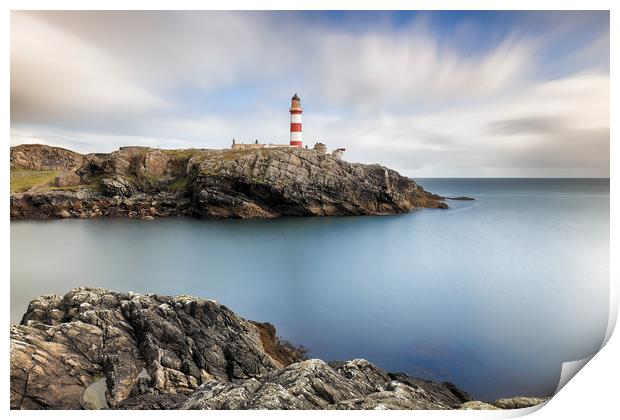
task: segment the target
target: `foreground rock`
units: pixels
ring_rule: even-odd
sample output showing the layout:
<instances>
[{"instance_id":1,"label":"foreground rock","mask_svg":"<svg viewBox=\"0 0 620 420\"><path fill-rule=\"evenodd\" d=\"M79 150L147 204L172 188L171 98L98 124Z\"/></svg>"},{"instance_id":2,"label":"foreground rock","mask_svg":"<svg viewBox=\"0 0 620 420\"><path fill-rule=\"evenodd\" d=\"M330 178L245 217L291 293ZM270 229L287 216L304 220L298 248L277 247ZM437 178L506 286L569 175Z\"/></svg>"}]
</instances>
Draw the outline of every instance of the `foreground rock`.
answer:
<instances>
[{"instance_id":1,"label":"foreground rock","mask_svg":"<svg viewBox=\"0 0 620 420\"><path fill-rule=\"evenodd\" d=\"M475 200L474 198L466 196L458 196L456 197L446 197L444 198L448 200L463 201L471 201Z\"/></svg>"},{"instance_id":2,"label":"foreground rock","mask_svg":"<svg viewBox=\"0 0 620 420\"><path fill-rule=\"evenodd\" d=\"M451 393L446 385L424 382L419 385L410 385L392 379L387 373L362 359L329 365L323 361L315 359L297 363L258 378L241 382L225 383L212 381L205 384L187 398L178 408L185 409L424 409L452 409L458 407L470 397L463 393L459 395ZM444 392L437 392L434 386L442 388Z\"/></svg>"},{"instance_id":3,"label":"foreground rock","mask_svg":"<svg viewBox=\"0 0 620 420\"><path fill-rule=\"evenodd\" d=\"M548 399L544 399L532 397L515 397L511 398L507 398L501 399L496 400L493 404L497 407L501 409L518 409L525 408L538 405L545 403Z\"/></svg>"},{"instance_id":4,"label":"foreground rock","mask_svg":"<svg viewBox=\"0 0 620 420\"><path fill-rule=\"evenodd\" d=\"M174 297L115 292L98 288L78 288L64 295L46 295L31 301L20 325L11 327L10 404L12 409L73 409L88 408L157 409L473 409L521 408L542 403L541 399L520 397L496 401L492 404L473 401L469 395L447 382L439 383L409 376L402 373L388 373L363 359L329 363L317 359L303 360L304 351L276 338L273 325L244 320L217 302L185 296Z\"/></svg>"},{"instance_id":5,"label":"foreground rock","mask_svg":"<svg viewBox=\"0 0 620 420\"><path fill-rule=\"evenodd\" d=\"M54 169L64 171L52 185L35 185L25 192L11 194L11 217L16 219L33 218L83 217L120 216L136 218L161 217L175 215L193 215L211 218L270 218L282 216L376 215L402 213L418 208L448 208L443 198L428 192L411 180L383 166L350 163L307 149L211 150L163 150L140 147L126 147L112 153L82 155L61 149L38 145L11 147L11 171Z\"/></svg>"},{"instance_id":6,"label":"foreground rock","mask_svg":"<svg viewBox=\"0 0 620 420\"><path fill-rule=\"evenodd\" d=\"M81 408L84 404L82 397L86 388L102 376L107 380L107 405L114 407L131 395L146 392L176 394L191 392L201 384L210 380L227 381L251 378L280 368L294 360L299 360L300 354L277 340L263 343L264 336L256 325L239 317L225 307L213 301L182 296L174 297L113 292L103 289L80 288L63 295L50 295L41 297L32 301L20 325L11 327L11 408Z\"/></svg>"},{"instance_id":7,"label":"foreground rock","mask_svg":"<svg viewBox=\"0 0 620 420\"><path fill-rule=\"evenodd\" d=\"M400 374L391 375L362 360L329 365L319 360L302 361L303 352L277 338L272 325L244 320L224 306L213 301L183 296L176 297L122 293L96 288L78 288L64 295L46 295L32 301L20 325L11 327L11 407L15 409L60 408L64 409L118 407L129 408L291 408L365 408L381 404L394 408L399 404L404 408L455 408L470 397L450 385L419 380ZM95 390L98 384L105 385L104 405L97 407Z\"/></svg>"},{"instance_id":8,"label":"foreground rock","mask_svg":"<svg viewBox=\"0 0 620 420\"><path fill-rule=\"evenodd\" d=\"M469 401L461 405L460 410L488 410L511 409L519 409L537 406L546 403L548 399L529 397L514 397L512 398L499 399L492 403L477 401Z\"/></svg>"}]
</instances>

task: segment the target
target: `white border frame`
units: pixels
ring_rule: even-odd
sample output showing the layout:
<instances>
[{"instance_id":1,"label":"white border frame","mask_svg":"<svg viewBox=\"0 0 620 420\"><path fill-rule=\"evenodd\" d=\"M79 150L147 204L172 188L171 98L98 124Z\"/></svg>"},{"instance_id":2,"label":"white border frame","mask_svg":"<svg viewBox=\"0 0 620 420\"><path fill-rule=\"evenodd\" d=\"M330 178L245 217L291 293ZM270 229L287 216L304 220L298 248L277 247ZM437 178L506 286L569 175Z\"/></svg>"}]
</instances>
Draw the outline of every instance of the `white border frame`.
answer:
<instances>
[{"instance_id":1,"label":"white border frame","mask_svg":"<svg viewBox=\"0 0 620 420\"><path fill-rule=\"evenodd\" d=\"M215 0L208 2L196 0L135 0L130 2L119 0L93 0L86 2L75 0L46 1L42 0L8 0L0 21L4 36L2 46L5 62L2 68L3 111L2 128L9 143L0 150L5 163L0 193L4 201L2 221L2 284L5 325L10 324L9 306L10 286L10 240L9 195L10 95L10 10L192 10L326 10L504 10L610 10L611 26L610 39L611 43L610 60L611 75L610 116L618 116L618 102L617 59L619 33L618 2L603 0L580 1L576 0L555 1L543 0L506 0L493 2L482 0L420 0L416 1L394 0L375 1L367 0L301 0L294 3L283 0ZM587 361L589 366L548 402L543 410L529 409L506 411L460 411L440 412L434 411L358 412L293 412L271 411L265 414L273 418L308 417L374 417L409 418L413 416L424 419L447 415L462 418L494 418L515 417L536 411L536 418L611 418L618 414L616 375L619 371L620 342L612 334L618 315L618 286L616 282L618 270L612 255L620 255L617 242L618 222L614 214L618 212L618 185L613 181L618 155L616 119L611 118L610 144L611 174L610 221L610 312L605 347L593 358L569 364L562 374L567 377L569 367L575 374ZM2 378L3 409L9 412L9 334L4 333L1 338L5 353ZM138 418L177 415L166 411L140 412L102 411L88 414L108 418L122 415ZM207 415L218 417L249 418L259 413L249 411L225 411L205 413L189 411L181 414L195 418ZM52 418L75 418L84 414L79 411L47 411L43 415ZM37 413L30 411L10 411L9 415L22 418L33 418Z\"/></svg>"}]
</instances>

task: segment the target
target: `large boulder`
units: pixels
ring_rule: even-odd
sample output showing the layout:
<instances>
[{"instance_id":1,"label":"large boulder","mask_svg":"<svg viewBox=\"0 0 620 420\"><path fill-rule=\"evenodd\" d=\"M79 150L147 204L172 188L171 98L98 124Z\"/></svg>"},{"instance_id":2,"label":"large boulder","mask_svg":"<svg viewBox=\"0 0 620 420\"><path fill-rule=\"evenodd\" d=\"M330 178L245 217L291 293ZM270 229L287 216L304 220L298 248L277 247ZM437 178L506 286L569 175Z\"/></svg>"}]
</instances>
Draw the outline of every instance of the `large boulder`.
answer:
<instances>
[{"instance_id":1,"label":"large boulder","mask_svg":"<svg viewBox=\"0 0 620 420\"><path fill-rule=\"evenodd\" d=\"M101 180L104 193L112 197L116 196L127 197L131 197L135 192L135 188L133 184L127 179L121 176L116 176L108 178L104 178Z\"/></svg>"},{"instance_id":2,"label":"large boulder","mask_svg":"<svg viewBox=\"0 0 620 420\"><path fill-rule=\"evenodd\" d=\"M224 306L213 301L183 296L175 297L114 292L96 288L78 288L64 295L43 296L32 301L19 326L11 328L11 408L81 408L83 391L93 383L97 374L105 375L107 386L107 402L113 408L133 393L156 392L179 394L190 392L206 381L215 380L224 382L254 377L283 367L279 353L272 357L265 349L259 329L253 323L239 317ZM71 391L66 394L59 390L58 386L65 386ZM287 352L285 348L278 348L278 353ZM278 343L269 343L270 347L278 347Z\"/></svg>"},{"instance_id":3,"label":"large boulder","mask_svg":"<svg viewBox=\"0 0 620 420\"><path fill-rule=\"evenodd\" d=\"M60 187L75 186L79 185L82 181L80 176L76 172L72 171L66 171L57 176L54 183L56 187Z\"/></svg>"},{"instance_id":4,"label":"large boulder","mask_svg":"<svg viewBox=\"0 0 620 420\"><path fill-rule=\"evenodd\" d=\"M499 408L489 403L481 401L470 401L463 403L459 408L459 409L464 410L498 410Z\"/></svg>"},{"instance_id":5,"label":"large boulder","mask_svg":"<svg viewBox=\"0 0 620 420\"><path fill-rule=\"evenodd\" d=\"M511 409L519 409L533 407L547 402L549 398L524 397L518 396L516 397L499 399L492 403L480 401L467 401L460 406L460 410L488 410Z\"/></svg>"},{"instance_id":6,"label":"large boulder","mask_svg":"<svg viewBox=\"0 0 620 420\"><path fill-rule=\"evenodd\" d=\"M515 397L511 398L498 399L492 404L501 409L517 409L530 407L542 404L548 400L539 398L531 397Z\"/></svg>"}]
</instances>

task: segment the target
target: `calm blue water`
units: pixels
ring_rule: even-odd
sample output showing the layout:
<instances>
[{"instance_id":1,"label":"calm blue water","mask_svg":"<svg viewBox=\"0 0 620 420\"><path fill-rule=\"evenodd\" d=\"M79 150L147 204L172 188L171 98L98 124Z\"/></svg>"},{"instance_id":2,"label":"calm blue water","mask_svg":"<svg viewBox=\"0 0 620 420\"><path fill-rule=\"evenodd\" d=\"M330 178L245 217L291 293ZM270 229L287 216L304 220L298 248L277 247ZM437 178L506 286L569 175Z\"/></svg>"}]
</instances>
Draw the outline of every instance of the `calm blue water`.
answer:
<instances>
[{"instance_id":1,"label":"calm blue water","mask_svg":"<svg viewBox=\"0 0 620 420\"><path fill-rule=\"evenodd\" d=\"M193 295L217 299L246 318L272 322L286 340L309 347L311 355L331 361L363 357L388 370L399 371L431 379L451 381L477 398L486 399L517 395L551 395L557 384L562 362L581 358L597 350L603 339L607 323L609 301L609 180L440 179L421 179L420 184L438 194L475 196L477 201L452 201L450 210L424 210L399 216L210 221L174 218L146 222L131 220L72 220L11 222L11 321L17 323L32 297L85 285L140 292Z\"/></svg>"}]
</instances>

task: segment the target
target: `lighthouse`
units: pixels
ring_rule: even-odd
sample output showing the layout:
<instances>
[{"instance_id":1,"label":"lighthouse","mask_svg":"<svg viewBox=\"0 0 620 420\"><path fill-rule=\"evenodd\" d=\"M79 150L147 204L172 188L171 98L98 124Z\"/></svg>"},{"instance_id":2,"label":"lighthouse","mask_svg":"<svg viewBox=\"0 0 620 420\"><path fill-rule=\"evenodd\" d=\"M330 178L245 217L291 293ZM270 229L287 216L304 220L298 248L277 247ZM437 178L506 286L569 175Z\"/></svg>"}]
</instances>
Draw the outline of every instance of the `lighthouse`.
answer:
<instances>
[{"instance_id":1,"label":"lighthouse","mask_svg":"<svg viewBox=\"0 0 620 420\"><path fill-rule=\"evenodd\" d=\"M303 111L300 104L300 99L296 93L292 98L291 101L290 113L291 117L290 122L290 146L302 148L302 117L301 115Z\"/></svg>"}]
</instances>

